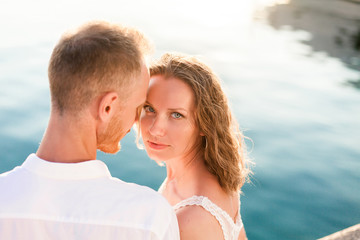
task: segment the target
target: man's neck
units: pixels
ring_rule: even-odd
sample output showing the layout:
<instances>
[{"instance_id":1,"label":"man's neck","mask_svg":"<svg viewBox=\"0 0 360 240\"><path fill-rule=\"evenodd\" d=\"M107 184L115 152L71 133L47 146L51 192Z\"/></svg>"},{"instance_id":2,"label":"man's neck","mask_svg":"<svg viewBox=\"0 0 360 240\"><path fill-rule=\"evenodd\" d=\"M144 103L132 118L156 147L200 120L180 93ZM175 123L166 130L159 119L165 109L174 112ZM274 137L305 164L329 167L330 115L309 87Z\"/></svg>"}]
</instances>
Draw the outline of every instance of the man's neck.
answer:
<instances>
[{"instance_id":1,"label":"man's neck","mask_svg":"<svg viewBox=\"0 0 360 240\"><path fill-rule=\"evenodd\" d=\"M85 116L76 120L72 117L66 116L61 116L52 112L49 122L48 127L36 154L40 158L51 162L70 163L76 163L96 159L96 151L97 147L96 140L96 130L94 120Z\"/></svg>"}]
</instances>

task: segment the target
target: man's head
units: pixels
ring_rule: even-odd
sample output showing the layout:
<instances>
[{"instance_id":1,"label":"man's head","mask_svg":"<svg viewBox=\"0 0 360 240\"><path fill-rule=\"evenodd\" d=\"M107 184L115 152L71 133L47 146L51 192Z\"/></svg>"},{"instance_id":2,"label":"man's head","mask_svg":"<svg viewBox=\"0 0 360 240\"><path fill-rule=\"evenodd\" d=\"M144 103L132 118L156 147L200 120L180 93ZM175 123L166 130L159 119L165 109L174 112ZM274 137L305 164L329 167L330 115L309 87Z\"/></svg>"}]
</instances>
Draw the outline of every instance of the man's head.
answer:
<instances>
[{"instance_id":1,"label":"man's head","mask_svg":"<svg viewBox=\"0 0 360 240\"><path fill-rule=\"evenodd\" d=\"M115 153L120 150L120 146L119 142L130 130L133 124L137 117L139 117L139 113L146 99L146 95L149 82L149 73L147 67L143 64L141 74L137 78L137 83L133 86L129 88L128 96L125 101L120 101L119 108L113 107L114 116L110 120L108 124L105 124L105 129L98 128L97 138L98 148L104 152L111 153ZM106 107L112 104L115 96L110 93L105 96L102 99L99 110L99 116L105 119L112 113L107 112Z\"/></svg>"},{"instance_id":2,"label":"man's head","mask_svg":"<svg viewBox=\"0 0 360 240\"><path fill-rule=\"evenodd\" d=\"M83 26L76 31L64 35L54 49L49 64L48 72L50 87L52 112L60 116L81 116L83 112L90 112L97 122L96 132L97 136L97 144L99 149L108 152L115 152L119 149L118 142L131 127L135 118L136 108L144 102L149 75L144 60L145 51L149 50L149 45L141 33L135 30L103 22L93 22Z\"/></svg>"}]
</instances>

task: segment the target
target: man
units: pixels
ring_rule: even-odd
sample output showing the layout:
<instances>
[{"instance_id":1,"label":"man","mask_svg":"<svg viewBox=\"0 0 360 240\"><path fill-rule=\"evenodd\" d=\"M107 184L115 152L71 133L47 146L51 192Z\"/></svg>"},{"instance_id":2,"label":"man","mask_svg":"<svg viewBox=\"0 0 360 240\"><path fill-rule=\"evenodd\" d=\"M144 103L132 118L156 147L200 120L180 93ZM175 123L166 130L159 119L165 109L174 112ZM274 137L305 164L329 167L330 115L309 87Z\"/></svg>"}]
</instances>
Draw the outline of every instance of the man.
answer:
<instances>
[{"instance_id":1,"label":"man","mask_svg":"<svg viewBox=\"0 0 360 240\"><path fill-rule=\"evenodd\" d=\"M0 239L102 239L179 239L179 235L176 217L171 207L164 198L149 188L127 183L112 177L104 163L96 159L97 148L108 153L116 153L120 148L119 141L129 132L136 118L138 110L144 102L149 81L149 74L144 58L148 44L140 33L134 30L103 22L86 24L75 32L64 35L53 51L48 69L51 98L51 112L48 127L36 154L31 154L22 165L9 172L0 175Z\"/></svg>"}]
</instances>

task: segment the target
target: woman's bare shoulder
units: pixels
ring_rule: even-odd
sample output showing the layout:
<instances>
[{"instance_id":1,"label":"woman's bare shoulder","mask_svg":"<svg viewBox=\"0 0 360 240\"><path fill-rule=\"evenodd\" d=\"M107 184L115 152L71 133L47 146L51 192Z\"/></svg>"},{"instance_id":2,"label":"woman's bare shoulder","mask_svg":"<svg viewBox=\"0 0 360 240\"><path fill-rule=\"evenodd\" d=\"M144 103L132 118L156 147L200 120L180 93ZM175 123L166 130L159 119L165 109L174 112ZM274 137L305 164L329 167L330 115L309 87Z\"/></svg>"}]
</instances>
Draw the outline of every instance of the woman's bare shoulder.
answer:
<instances>
[{"instance_id":1,"label":"woman's bare shoulder","mask_svg":"<svg viewBox=\"0 0 360 240\"><path fill-rule=\"evenodd\" d=\"M243 227L240 232L238 239L239 240L248 240L247 235L246 237L246 233L244 227Z\"/></svg>"},{"instance_id":2,"label":"woman's bare shoulder","mask_svg":"<svg viewBox=\"0 0 360 240\"><path fill-rule=\"evenodd\" d=\"M181 240L192 239L223 239L223 233L220 225L214 216L210 213L200 206L187 206L180 209L176 212L178 220Z\"/></svg>"}]
</instances>

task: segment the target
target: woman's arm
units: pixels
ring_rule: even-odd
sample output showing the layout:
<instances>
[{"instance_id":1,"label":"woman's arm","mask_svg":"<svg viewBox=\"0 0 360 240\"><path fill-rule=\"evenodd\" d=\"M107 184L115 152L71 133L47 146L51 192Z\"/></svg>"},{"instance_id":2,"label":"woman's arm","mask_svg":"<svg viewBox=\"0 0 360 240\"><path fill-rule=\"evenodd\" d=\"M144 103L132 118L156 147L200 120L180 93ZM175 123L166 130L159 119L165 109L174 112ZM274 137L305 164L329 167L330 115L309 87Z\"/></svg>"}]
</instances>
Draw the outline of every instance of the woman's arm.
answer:
<instances>
[{"instance_id":1,"label":"woman's arm","mask_svg":"<svg viewBox=\"0 0 360 240\"><path fill-rule=\"evenodd\" d=\"M215 240L224 239L222 229L216 218L200 206L188 206L180 209L176 212L178 220L179 227L180 233L180 239L183 240L203 240L201 239L208 240Z\"/></svg>"},{"instance_id":2,"label":"woman's arm","mask_svg":"<svg viewBox=\"0 0 360 240\"><path fill-rule=\"evenodd\" d=\"M247 240L246 232L245 231L244 227L243 227L240 232L238 240Z\"/></svg>"}]
</instances>

